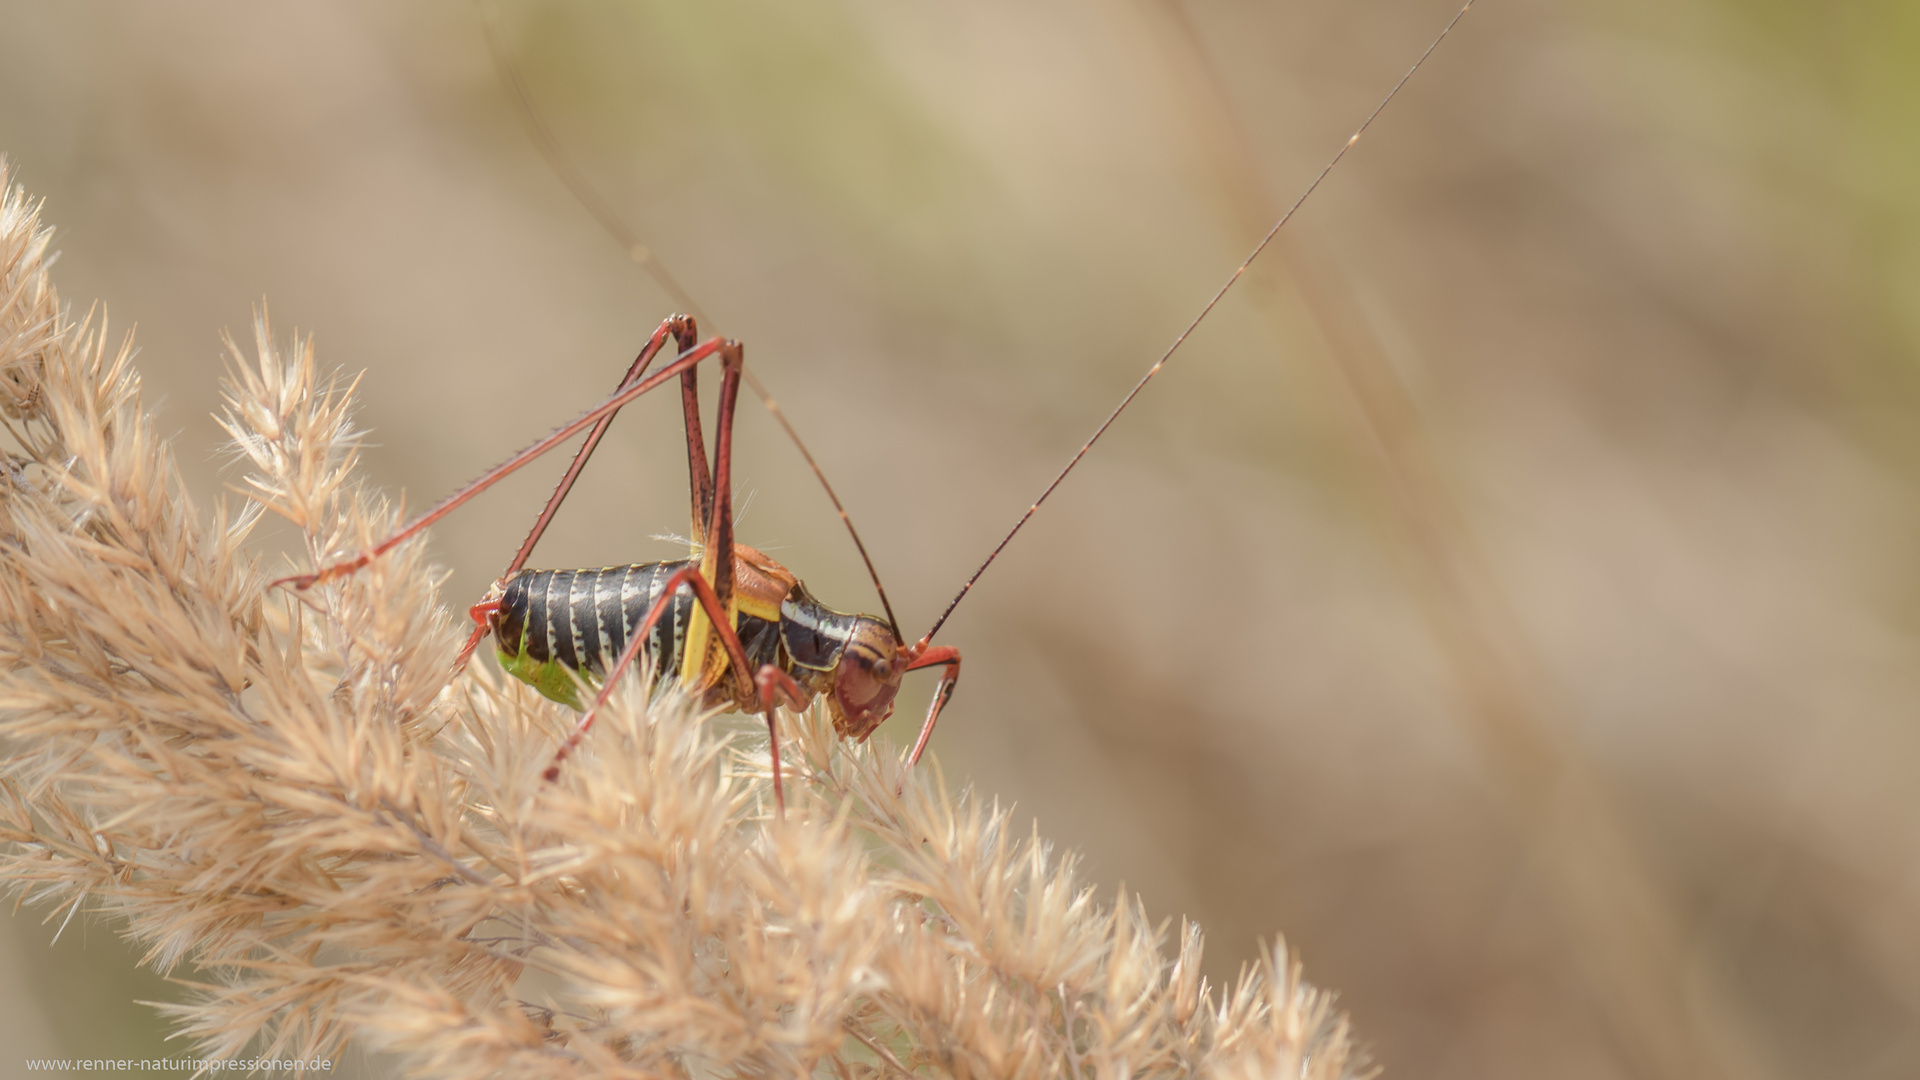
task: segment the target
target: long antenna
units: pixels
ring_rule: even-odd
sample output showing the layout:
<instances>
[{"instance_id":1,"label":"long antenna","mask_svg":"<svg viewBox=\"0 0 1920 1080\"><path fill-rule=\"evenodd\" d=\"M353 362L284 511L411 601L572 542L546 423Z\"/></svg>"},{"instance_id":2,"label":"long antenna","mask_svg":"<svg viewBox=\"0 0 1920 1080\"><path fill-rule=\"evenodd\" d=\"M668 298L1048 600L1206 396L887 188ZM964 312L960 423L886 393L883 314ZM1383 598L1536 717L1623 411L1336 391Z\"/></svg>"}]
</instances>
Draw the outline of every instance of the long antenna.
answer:
<instances>
[{"instance_id":1,"label":"long antenna","mask_svg":"<svg viewBox=\"0 0 1920 1080\"><path fill-rule=\"evenodd\" d=\"M675 305L706 326L718 328L647 245L643 243L565 151L535 105L529 89L500 36L496 22L485 0L474 2L498 77L512 90L519 114L532 141L554 174L584 208L625 252L649 274ZM902 639L900 627L872 560L849 515L821 468L774 398L750 368L744 368L743 379L792 442L827 495L855 545L877 593L895 639Z\"/></svg>"},{"instance_id":2,"label":"long antenna","mask_svg":"<svg viewBox=\"0 0 1920 1080\"><path fill-rule=\"evenodd\" d=\"M1157 374L1306 201L1310 197L1470 9L1474 0L1467 0L1437 36L1311 182L1187 325L1013 526L954 597L921 641L923 645L933 638L969 591L1039 508L1148 383Z\"/></svg>"}]
</instances>

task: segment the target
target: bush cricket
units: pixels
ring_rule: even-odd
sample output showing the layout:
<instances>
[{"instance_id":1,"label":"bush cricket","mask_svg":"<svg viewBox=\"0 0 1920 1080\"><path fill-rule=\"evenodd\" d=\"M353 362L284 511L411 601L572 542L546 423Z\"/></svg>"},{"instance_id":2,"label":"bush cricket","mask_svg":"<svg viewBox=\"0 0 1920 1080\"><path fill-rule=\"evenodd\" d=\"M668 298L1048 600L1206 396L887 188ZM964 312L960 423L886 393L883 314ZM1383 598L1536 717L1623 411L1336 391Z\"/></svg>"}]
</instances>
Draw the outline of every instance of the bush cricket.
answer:
<instances>
[{"instance_id":1,"label":"bush cricket","mask_svg":"<svg viewBox=\"0 0 1920 1080\"><path fill-rule=\"evenodd\" d=\"M475 626L455 663L457 673L485 637L494 635L502 668L548 697L580 709L580 686L598 687L571 735L559 747L543 775L555 780L564 759L577 748L621 677L644 653L656 682L670 670L709 706L763 713L769 730L776 808L785 813L776 713L780 705L798 709L823 696L839 735L864 741L890 714L902 680L908 671L941 667L940 680L908 761L916 764L958 682L961 652L932 640L991 564L1288 223L1471 8L1467 0L994 547L924 634L910 643L902 633L863 544L811 455L761 388L754 386L809 463L851 531L882 602L885 618L837 611L818 602L790 569L734 539L732 496L733 425L740 385L747 378L742 343L719 336L701 340L692 315L672 315L659 325L610 396L460 489L386 539L347 559L275 582L302 591L353 572L409 539L510 474L585 432L586 437L519 550L483 600L469 608ZM616 414L625 405L676 378L681 387L689 470L693 551L687 559L584 570L528 570L527 560ZM605 226L611 216L564 161L517 78L510 81L547 160ZM698 367L716 359L722 370L712 457L707 453L698 396ZM648 369L670 341L676 350L670 362L649 376Z\"/></svg>"}]
</instances>

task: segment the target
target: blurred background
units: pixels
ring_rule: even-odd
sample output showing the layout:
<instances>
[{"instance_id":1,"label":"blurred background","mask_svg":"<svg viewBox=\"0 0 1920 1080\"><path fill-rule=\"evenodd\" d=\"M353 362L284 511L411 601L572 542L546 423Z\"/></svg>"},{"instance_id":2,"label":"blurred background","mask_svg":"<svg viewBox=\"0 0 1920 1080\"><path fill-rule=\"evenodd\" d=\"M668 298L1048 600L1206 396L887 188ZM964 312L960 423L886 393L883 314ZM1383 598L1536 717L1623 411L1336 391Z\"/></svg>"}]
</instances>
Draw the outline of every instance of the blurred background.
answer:
<instances>
[{"instance_id":1,"label":"blurred background","mask_svg":"<svg viewBox=\"0 0 1920 1080\"><path fill-rule=\"evenodd\" d=\"M966 654L965 678L932 748L944 772L1034 816L1105 894L1137 889L1155 917L1200 921L1218 982L1280 934L1342 1003L1389 1077L1882 1078L1920 1075L1920 490L1920 67L1920 8L1881 2L1482 0L1283 235L983 580L940 637ZM277 341L312 332L322 366L358 373L370 480L422 507L608 390L649 330L677 305L656 276L665 267L782 401L861 525L910 637L921 634L980 559L1454 13L1453 0L1161 0L904 4L857 0L498 4L0 3L0 148L57 227L63 295L139 332L140 365L198 499L210 506L234 480L215 424L224 327L246 342L267 303ZM55 930L22 910L0 932L0 1076L34 1052L137 1057L161 1052L162 1026L132 999L173 995L100 923ZM628 409L535 562L572 567L674 556L687 505L676 407L663 397ZM742 407L738 460L742 539L786 561L832 606L878 609L857 557L799 457L758 407ZM560 463L492 493L433 533L452 606L469 604L507 561ZM552 136L622 225L597 222L542 157L497 56L507 58ZM933 679L919 677L883 737L908 741ZM360 1054L348 1074L384 1077L391 1064Z\"/></svg>"}]
</instances>

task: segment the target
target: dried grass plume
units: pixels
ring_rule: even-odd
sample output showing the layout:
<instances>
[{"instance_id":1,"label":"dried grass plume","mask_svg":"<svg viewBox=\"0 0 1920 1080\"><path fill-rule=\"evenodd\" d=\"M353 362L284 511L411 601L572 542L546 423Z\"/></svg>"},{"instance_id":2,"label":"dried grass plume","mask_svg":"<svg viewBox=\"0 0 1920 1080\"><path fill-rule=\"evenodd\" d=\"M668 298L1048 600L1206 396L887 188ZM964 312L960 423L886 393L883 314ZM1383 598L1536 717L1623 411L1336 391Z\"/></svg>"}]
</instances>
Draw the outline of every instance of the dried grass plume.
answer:
<instances>
[{"instance_id":1,"label":"dried grass plume","mask_svg":"<svg viewBox=\"0 0 1920 1080\"><path fill-rule=\"evenodd\" d=\"M252 500L237 512L195 508L142 404L129 341L111 342L104 317L71 318L46 275L49 230L0 166L0 659L0 886L59 921L94 912L146 949L145 961L202 987L172 1018L207 1056L329 1057L351 1036L435 1077L705 1076L1288 1077L1335 1080L1365 1073L1342 1019L1279 946L1218 992L1199 977L1200 931L1183 924L1171 959L1136 898L1099 902L1039 836L1010 835L1008 812L971 794L952 795L931 767L906 774L894 748L840 744L819 714L786 717L789 818L772 818L764 743L675 699L619 701L556 785L538 779L570 714L480 667L448 685L456 634L416 544L307 599L271 591L245 540L267 510L294 523L312 560L353 548L392 525L389 506L355 480L348 388L317 377L310 343L276 346L262 319L250 353L233 346L226 418Z\"/></svg>"}]
</instances>

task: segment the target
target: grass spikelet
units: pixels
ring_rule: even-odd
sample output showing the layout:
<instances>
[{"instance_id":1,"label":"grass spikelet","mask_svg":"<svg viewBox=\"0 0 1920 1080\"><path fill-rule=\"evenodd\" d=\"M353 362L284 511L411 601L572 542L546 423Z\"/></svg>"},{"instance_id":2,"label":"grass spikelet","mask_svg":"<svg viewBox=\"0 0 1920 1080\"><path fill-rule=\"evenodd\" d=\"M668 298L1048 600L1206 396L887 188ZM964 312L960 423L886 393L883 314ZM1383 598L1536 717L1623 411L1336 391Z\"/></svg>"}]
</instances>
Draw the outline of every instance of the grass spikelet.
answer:
<instances>
[{"instance_id":1,"label":"grass spikelet","mask_svg":"<svg viewBox=\"0 0 1920 1080\"><path fill-rule=\"evenodd\" d=\"M142 405L130 341L110 339L104 318L71 320L46 276L48 236L37 207L0 178L0 407L9 441L0 491L0 746L0 885L61 922L87 911L146 947L146 962L197 984L198 999L168 1011L206 1056L331 1057L350 1036L403 1057L419 1076L536 1077L745 1075L1023 1077L1282 1076L1337 1080L1363 1071L1343 1022L1279 945L1218 999L1199 976L1200 931L1184 925L1172 961L1137 898L1101 903L1037 834L1015 835L1004 807L948 788L934 767L907 773L892 747L842 745L819 713L787 717L789 816L772 817L765 745L669 694L651 703L619 697L556 785L538 779L571 715L485 670L446 680L457 637L416 544L306 598L272 591L244 540L268 511L299 529L310 563L360 546L393 525L393 509L355 481L349 385L318 379L310 342L279 349L262 317L249 351L233 345L226 420L251 500L240 513L196 511Z\"/></svg>"}]
</instances>

